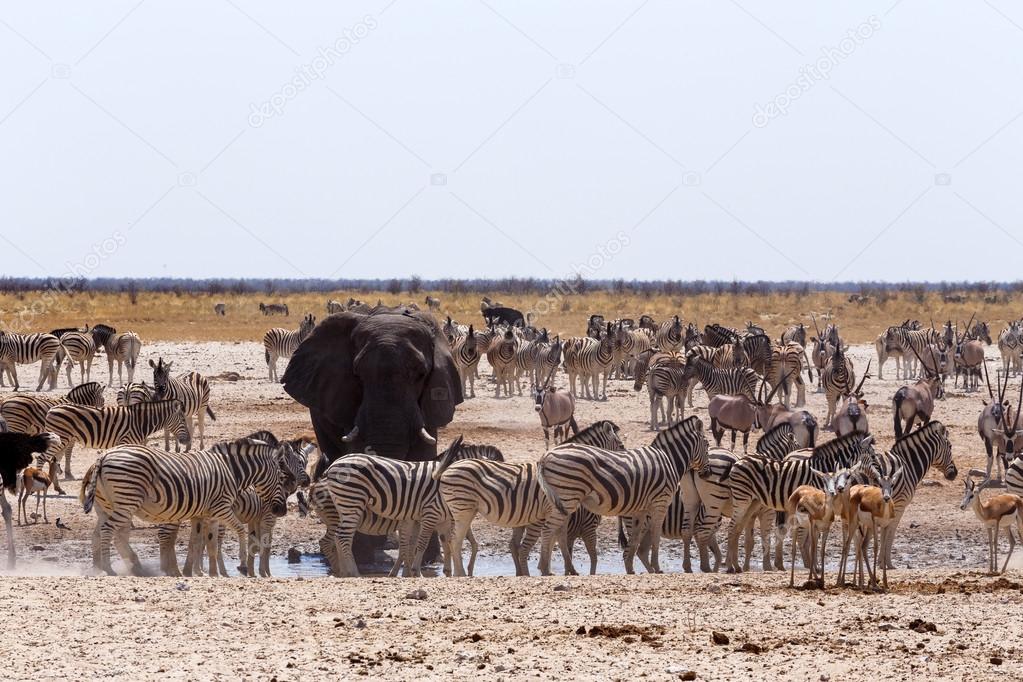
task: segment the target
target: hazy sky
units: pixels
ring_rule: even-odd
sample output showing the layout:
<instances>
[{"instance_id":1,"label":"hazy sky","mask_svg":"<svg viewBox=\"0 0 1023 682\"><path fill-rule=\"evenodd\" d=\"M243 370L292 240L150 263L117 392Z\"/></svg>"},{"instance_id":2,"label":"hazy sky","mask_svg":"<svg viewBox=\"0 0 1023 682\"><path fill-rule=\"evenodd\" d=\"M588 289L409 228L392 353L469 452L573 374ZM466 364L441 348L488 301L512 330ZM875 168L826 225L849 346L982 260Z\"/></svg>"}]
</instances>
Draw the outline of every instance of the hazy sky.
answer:
<instances>
[{"instance_id":1,"label":"hazy sky","mask_svg":"<svg viewBox=\"0 0 1023 682\"><path fill-rule=\"evenodd\" d=\"M1006 0L791 3L718 0L560 1L518 0L317 2L127 0L83 3L11 2L0 4L0 243L7 250L2 274L115 276L390 277L566 276L582 266L595 278L836 279L1020 279L1023 259L1023 208L1019 202L1023 139L1023 8Z\"/></svg>"}]
</instances>

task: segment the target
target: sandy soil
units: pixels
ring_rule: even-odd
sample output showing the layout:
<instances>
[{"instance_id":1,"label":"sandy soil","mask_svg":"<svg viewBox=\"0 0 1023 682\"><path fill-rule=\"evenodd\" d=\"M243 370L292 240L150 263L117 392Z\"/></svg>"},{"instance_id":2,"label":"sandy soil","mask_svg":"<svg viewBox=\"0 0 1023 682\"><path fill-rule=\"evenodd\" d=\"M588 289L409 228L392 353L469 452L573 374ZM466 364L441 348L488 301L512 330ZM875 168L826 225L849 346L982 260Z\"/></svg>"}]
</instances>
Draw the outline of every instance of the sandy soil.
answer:
<instances>
[{"instance_id":1,"label":"sandy soil","mask_svg":"<svg viewBox=\"0 0 1023 682\"><path fill-rule=\"evenodd\" d=\"M324 528L317 520L291 513L278 524L274 540L275 574L306 577L264 581L85 578L91 559L89 540L94 518L83 514L77 502L78 482L63 484L70 497L49 499L49 523L14 528L21 563L0 585L10 618L23 633L0 646L19 665L6 671L8 677L108 676L135 679L166 676L300 679L346 675L438 677L498 673L507 678L557 673L586 678L676 677L692 669L701 679L773 676L793 679L930 676L974 679L1021 673L1019 629L1002 625L1018 618L1021 586L1016 566L1001 581L979 574L987 564L984 534L972 512L960 512L961 482L945 483L936 471L911 504L896 541L892 594L865 595L850 591L790 591L782 574L732 576L681 575L555 579L480 578L468 580L326 579L314 558L290 570L281 558L290 546L313 553ZM161 355L182 371L193 369L211 376L217 422L207 424L207 442L269 427L283 437L309 429L307 413L267 379L259 343L153 343L144 347L143 360ZM543 438L528 396L494 400L492 384L483 380L441 435L442 444L463 433L468 441L498 445L510 460L532 459L543 453ZM648 397L634 393L631 381L609 383L609 401L578 401L579 424L609 417L621 425L631 445L650 442ZM980 395L952 391L934 415L948 425L959 471L984 465L984 449L975 431ZM883 380L867 379L871 426L883 447L893 443L889 397L900 384L890 360ZM479 522L475 526L487 574L513 574L505 547L511 532ZM601 526L601 573L622 570L610 519ZM153 529L139 528L131 541L145 561L156 564L156 547ZM681 571L681 548L670 540L661 557L668 572ZM79 477L97 453L78 449L72 471ZM906 628L915 617L936 624L937 631L920 634ZM852 348L857 369L874 356L872 345ZM809 408L823 421L824 397L808 391ZM728 635L729 645L711 644L712 629ZM427 591L426 601L405 598L418 587ZM698 391L696 413L705 416L706 397ZM93 375L106 380L105 361ZM55 529L56 516L71 530Z\"/></svg>"}]
</instances>

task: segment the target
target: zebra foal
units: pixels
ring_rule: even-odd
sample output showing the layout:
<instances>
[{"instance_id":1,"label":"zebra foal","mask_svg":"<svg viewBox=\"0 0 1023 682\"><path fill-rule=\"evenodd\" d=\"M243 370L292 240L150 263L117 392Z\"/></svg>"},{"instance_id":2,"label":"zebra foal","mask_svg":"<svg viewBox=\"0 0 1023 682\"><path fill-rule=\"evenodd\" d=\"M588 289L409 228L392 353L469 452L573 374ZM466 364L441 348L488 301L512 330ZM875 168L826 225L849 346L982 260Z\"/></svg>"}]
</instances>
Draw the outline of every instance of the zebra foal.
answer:
<instances>
[{"instance_id":1,"label":"zebra foal","mask_svg":"<svg viewBox=\"0 0 1023 682\"><path fill-rule=\"evenodd\" d=\"M207 413L214 422L217 418L209 406L210 392L208 380L202 374L190 372L177 377L169 376L173 361L165 363L161 356L155 364L150 358L149 365L153 369L154 383L154 390L151 400L176 400L182 404L190 440L193 433L193 418L197 421L200 449L205 448L204 441L205 419ZM165 430L165 449L169 449L169 432ZM179 450L180 444L175 442L175 451ZM191 450L188 444L186 451Z\"/></svg>"}]
</instances>

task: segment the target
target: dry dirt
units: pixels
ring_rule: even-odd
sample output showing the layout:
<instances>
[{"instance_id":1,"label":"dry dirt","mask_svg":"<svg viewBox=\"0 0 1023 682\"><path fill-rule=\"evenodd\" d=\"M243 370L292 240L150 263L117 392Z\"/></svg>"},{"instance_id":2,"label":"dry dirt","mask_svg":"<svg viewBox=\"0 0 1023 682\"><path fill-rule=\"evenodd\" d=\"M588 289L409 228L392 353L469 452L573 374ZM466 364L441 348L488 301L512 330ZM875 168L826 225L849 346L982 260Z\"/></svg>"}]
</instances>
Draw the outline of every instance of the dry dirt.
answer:
<instances>
[{"instance_id":1,"label":"dry dirt","mask_svg":"<svg viewBox=\"0 0 1023 682\"><path fill-rule=\"evenodd\" d=\"M68 497L49 498L49 523L15 528L20 566L0 581L9 633L0 649L9 663L4 677L239 678L313 679L367 675L374 677L564 676L595 679L678 678L691 670L701 679L781 677L786 679L953 678L1023 677L1023 644L1018 626L1022 559L1001 579L987 577L984 533L972 513L960 511L961 482L947 483L934 471L910 507L896 539L892 592L882 595L843 590L788 590L788 574L683 575L679 543L667 541L661 557L669 575L515 579L505 548L511 532L476 522L486 577L471 579L331 579L313 556L290 568L282 558L289 547L313 553L324 528L315 518L300 519L293 511L278 523L274 541L274 575L274 580L88 577L93 516L84 516L77 502L78 482L64 483ZM175 360L175 369L200 371L211 377L217 422L207 425L207 441L240 436L262 427L286 436L308 429L307 413L267 379L261 345L252 342L160 343L146 344L142 356ZM484 379L441 435L442 445L461 433L470 442L497 444L509 460L533 459L543 452L543 438L528 397L494 400L493 385ZM609 401L579 401L576 414L581 425L606 417L619 423L631 445L650 441L648 398L623 381L609 383ZM981 396L954 390L933 415L948 425L959 472L984 465L984 449L975 431ZM893 443L889 397L900 384L890 360L883 380L866 380L871 427L883 447ZM623 570L611 520L601 525L601 574ZM141 527L132 533L132 544L149 566L156 563L155 533ZM859 345L851 351L859 372L873 356L872 375L877 375L873 346ZM72 470L79 477L97 453L78 449ZM823 421L826 403L810 389L807 407ZM696 414L705 415L706 397L698 390ZM729 644L713 644L713 630L728 636ZM406 597L419 587L426 591L425 601ZM105 360L93 376L106 380ZM914 618L924 621L918 632L908 629ZM55 529L56 516L71 530Z\"/></svg>"}]
</instances>

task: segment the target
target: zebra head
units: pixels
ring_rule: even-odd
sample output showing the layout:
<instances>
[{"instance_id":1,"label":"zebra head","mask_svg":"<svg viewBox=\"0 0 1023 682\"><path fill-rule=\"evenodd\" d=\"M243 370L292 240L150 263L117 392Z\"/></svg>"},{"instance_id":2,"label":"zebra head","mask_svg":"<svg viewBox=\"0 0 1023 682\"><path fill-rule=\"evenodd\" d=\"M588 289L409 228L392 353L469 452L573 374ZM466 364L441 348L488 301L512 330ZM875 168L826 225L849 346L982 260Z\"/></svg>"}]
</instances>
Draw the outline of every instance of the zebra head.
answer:
<instances>
[{"instance_id":1,"label":"zebra head","mask_svg":"<svg viewBox=\"0 0 1023 682\"><path fill-rule=\"evenodd\" d=\"M153 370L153 378L155 390L154 399L161 400L165 399L168 394L168 387L170 379L170 370L174 361L164 362L161 355L155 364L150 358L149 363Z\"/></svg>"},{"instance_id":2,"label":"zebra head","mask_svg":"<svg viewBox=\"0 0 1023 682\"><path fill-rule=\"evenodd\" d=\"M309 313L303 320L299 328L299 337L300 341L304 341L313 331L316 325L315 317Z\"/></svg>"}]
</instances>

